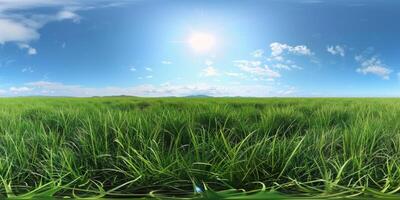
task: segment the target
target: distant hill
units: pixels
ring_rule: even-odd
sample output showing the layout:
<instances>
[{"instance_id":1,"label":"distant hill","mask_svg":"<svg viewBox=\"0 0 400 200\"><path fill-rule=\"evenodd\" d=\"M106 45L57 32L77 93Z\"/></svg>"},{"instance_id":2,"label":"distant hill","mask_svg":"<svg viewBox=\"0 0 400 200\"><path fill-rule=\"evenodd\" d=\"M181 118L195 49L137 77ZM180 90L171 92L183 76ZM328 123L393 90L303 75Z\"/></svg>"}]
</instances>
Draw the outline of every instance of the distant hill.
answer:
<instances>
[{"instance_id":1,"label":"distant hill","mask_svg":"<svg viewBox=\"0 0 400 200\"><path fill-rule=\"evenodd\" d=\"M212 98L212 96L204 95L188 95L190 96L186 96L186 98Z\"/></svg>"},{"instance_id":2,"label":"distant hill","mask_svg":"<svg viewBox=\"0 0 400 200\"><path fill-rule=\"evenodd\" d=\"M91 96L94 98L113 98L117 97L122 98L138 98L138 96L123 95L112 95L110 96Z\"/></svg>"}]
</instances>

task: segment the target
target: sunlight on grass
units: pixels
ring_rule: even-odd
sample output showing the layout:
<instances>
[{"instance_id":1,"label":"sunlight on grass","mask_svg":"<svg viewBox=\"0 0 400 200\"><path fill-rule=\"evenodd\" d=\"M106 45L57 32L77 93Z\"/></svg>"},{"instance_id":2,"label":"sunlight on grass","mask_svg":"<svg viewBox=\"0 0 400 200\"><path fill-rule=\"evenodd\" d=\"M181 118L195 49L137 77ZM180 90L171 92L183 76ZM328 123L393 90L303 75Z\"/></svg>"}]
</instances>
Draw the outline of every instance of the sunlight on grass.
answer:
<instances>
[{"instance_id":1,"label":"sunlight on grass","mask_svg":"<svg viewBox=\"0 0 400 200\"><path fill-rule=\"evenodd\" d=\"M42 197L106 198L145 197L195 199L283 199L294 196L299 199L306 198L368 197L395 198L400 188L399 152L400 146L399 125L397 121L400 116L400 102L396 99L237 99L211 98L207 99L161 98L15 98L0 100L0 194L11 199L28 199Z\"/></svg>"}]
</instances>

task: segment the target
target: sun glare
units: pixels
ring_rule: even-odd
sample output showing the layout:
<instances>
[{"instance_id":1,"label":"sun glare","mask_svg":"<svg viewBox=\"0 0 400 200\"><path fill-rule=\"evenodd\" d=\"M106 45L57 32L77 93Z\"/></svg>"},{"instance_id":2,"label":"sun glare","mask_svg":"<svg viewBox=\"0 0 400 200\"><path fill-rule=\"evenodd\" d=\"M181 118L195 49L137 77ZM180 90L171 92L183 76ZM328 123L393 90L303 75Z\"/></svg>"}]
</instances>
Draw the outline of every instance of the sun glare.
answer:
<instances>
[{"instance_id":1,"label":"sun glare","mask_svg":"<svg viewBox=\"0 0 400 200\"><path fill-rule=\"evenodd\" d=\"M196 32L191 34L188 40L188 43L190 46L195 52L202 53L208 52L212 50L215 46L216 42L215 38L212 34L201 32Z\"/></svg>"}]
</instances>

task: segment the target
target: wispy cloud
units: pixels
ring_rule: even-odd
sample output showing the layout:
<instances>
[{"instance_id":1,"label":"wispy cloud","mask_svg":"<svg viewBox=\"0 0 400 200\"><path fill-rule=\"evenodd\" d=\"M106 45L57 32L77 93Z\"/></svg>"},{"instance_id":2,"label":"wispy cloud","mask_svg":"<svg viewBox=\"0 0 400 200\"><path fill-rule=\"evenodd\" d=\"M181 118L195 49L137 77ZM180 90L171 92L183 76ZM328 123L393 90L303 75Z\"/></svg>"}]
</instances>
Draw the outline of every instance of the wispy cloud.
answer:
<instances>
[{"instance_id":1,"label":"wispy cloud","mask_svg":"<svg viewBox=\"0 0 400 200\"><path fill-rule=\"evenodd\" d=\"M331 54L334 55L339 55L343 57L345 56L345 50L344 46L338 45L334 45L336 46L327 46L326 50Z\"/></svg>"},{"instance_id":2,"label":"wispy cloud","mask_svg":"<svg viewBox=\"0 0 400 200\"><path fill-rule=\"evenodd\" d=\"M25 73L26 72L30 72L31 73L35 71L30 67L26 67L22 69L21 72Z\"/></svg>"},{"instance_id":3,"label":"wispy cloud","mask_svg":"<svg viewBox=\"0 0 400 200\"><path fill-rule=\"evenodd\" d=\"M130 65L129 70L133 72L137 70L136 67L132 66L131 67Z\"/></svg>"},{"instance_id":4,"label":"wispy cloud","mask_svg":"<svg viewBox=\"0 0 400 200\"><path fill-rule=\"evenodd\" d=\"M148 71L152 72L154 70L152 68L148 67L146 67L145 70Z\"/></svg>"},{"instance_id":5,"label":"wispy cloud","mask_svg":"<svg viewBox=\"0 0 400 200\"><path fill-rule=\"evenodd\" d=\"M385 67L378 65L370 65L372 66L368 66L360 68L357 69L357 72L364 74L366 74L371 73L379 76L383 78L384 79L388 80L389 79L389 75L393 71Z\"/></svg>"},{"instance_id":6,"label":"wispy cloud","mask_svg":"<svg viewBox=\"0 0 400 200\"><path fill-rule=\"evenodd\" d=\"M161 62L163 65L171 65L172 63L172 61L166 60L165 60Z\"/></svg>"},{"instance_id":7,"label":"wispy cloud","mask_svg":"<svg viewBox=\"0 0 400 200\"><path fill-rule=\"evenodd\" d=\"M214 62L212 60L208 59L203 63L207 66L204 68L203 69L200 75L200 76L211 77L215 76L219 76L220 74L216 68L214 67L213 66Z\"/></svg>"},{"instance_id":8,"label":"wispy cloud","mask_svg":"<svg viewBox=\"0 0 400 200\"><path fill-rule=\"evenodd\" d=\"M212 67L213 66L209 66L207 67L202 70L202 74L200 75L208 77L214 76L218 76L219 74L216 68Z\"/></svg>"},{"instance_id":9,"label":"wispy cloud","mask_svg":"<svg viewBox=\"0 0 400 200\"><path fill-rule=\"evenodd\" d=\"M263 78L277 78L281 77L280 73L271 69L266 65L262 66L262 62L260 61L239 60L237 60L233 62L238 68L244 72L248 73L251 75Z\"/></svg>"},{"instance_id":10,"label":"wispy cloud","mask_svg":"<svg viewBox=\"0 0 400 200\"><path fill-rule=\"evenodd\" d=\"M273 67L273 68L280 69L291 70L291 67L289 65L280 63L276 63L278 64L274 64Z\"/></svg>"},{"instance_id":11,"label":"wispy cloud","mask_svg":"<svg viewBox=\"0 0 400 200\"><path fill-rule=\"evenodd\" d=\"M359 55L355 57L355 60L362 65L356 70L357 72L365 75L366 74L374 74L386 80L390 79L390 75L392 72L392 70L390 69L384 64L382 62L377 56L372 56L374 57L367 58L363 55Z\"/></svg>"}]
</instances>

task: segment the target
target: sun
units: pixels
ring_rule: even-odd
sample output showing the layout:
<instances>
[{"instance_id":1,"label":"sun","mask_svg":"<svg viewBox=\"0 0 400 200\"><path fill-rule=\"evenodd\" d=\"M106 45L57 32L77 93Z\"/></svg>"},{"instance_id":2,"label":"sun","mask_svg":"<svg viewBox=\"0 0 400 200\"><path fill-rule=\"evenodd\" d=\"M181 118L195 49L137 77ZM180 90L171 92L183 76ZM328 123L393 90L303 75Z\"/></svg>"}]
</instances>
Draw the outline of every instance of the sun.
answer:
<instances>
[{"instance_id":1,"label":"sun","mask_svg":"<svg viewBox=\"0 0 400 200\"><path fill-rule=\"evenodd\" d=\"M214 35L208 33L202 32L194 32L189 36L188 41L189 46L196 52L201 53L205 53L210 51L215 48L216 42Z\"/></svg>"}]
</instances>

